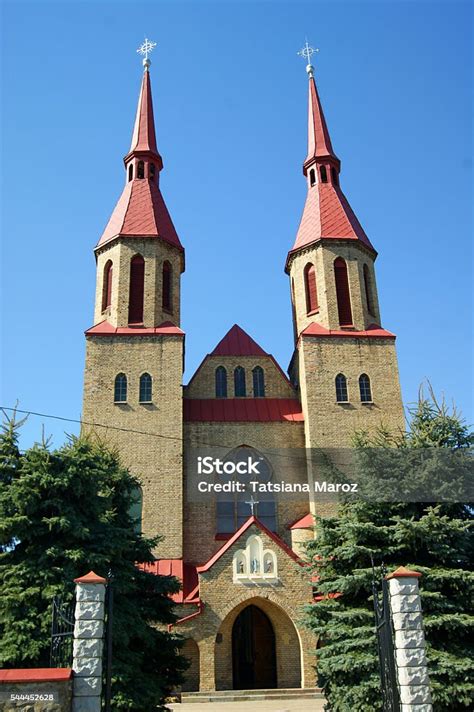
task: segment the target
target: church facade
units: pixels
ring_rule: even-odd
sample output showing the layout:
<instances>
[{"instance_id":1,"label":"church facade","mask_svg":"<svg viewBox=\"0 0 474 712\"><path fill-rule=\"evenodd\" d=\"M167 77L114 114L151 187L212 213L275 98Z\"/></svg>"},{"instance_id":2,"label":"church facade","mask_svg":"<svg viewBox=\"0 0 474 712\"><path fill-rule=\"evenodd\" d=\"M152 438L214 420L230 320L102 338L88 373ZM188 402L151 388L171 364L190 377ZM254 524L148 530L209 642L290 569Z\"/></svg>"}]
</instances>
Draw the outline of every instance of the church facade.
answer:
<instances>
[{"instance_id":1,"label":"church facade","mask_svg":"<svg viewBox=\"0 0 474 712\"><path fill-rule=\"evenodd\" d=\"M315 639L300 623L302 607L313 601L312 583L304 575L300 558L302 542L313 536L313 514L320 512L318 497L310 493L296 499L276 495L261 502L245 496L193 498L190 494L190 455L204 446L224 451L231 462L239 452L266 462L268 480L273 476L266 454L273 451L305 452L349 446L356 429L370 430L381 423L396 431L404 426L394 335L382 327L374 266L377 254L339 186L340 162L333 149L312 70L308 64L308 152L302 168L308 188L303 214L285 264L293 313L294 352L288 373L246 332L235 324L205 358L187 385L183 385L185 335L180 326L180 288L186 255L161 193L159 179L163 164L156 141L148 60L146 59L130 149L125 158L125 186L95 250L97 273L94 324L87 330L83 422L100 424L100 435L119 448L123 463L141 480L141 526L145 535L165 537L148 569L158 574L178 576L183 588L175 597L179 631L186 639L183 652L191 661L183 691L314 687ZM308 458L304 475L309 484L317 475Z\"/></svg>"}]
</instances>

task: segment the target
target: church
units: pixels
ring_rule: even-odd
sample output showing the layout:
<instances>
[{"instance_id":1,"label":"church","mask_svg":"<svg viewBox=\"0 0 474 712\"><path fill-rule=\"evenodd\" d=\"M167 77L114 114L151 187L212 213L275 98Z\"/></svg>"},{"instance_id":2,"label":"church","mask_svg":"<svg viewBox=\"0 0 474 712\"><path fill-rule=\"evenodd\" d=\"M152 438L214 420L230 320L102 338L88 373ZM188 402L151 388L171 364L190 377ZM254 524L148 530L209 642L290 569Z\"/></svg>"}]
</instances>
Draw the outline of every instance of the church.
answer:
<instances>
[{"instance_id":1,"label":"church","mask_svg":"<svg viewBox=\"0 0 474 712\"><path fill-rule=\"evenodd\" d=\"M270 482L274 476L270 452L308 453L316 449L349 448L354 431L383 425L396 431L404 426L394 334L382 327L375 272L377 253L340 187L341 162L334 151L308 54L308 150L302 166L307 192L301 220L282 266L288 276L294 330L285 337L295 345L287 373L258 341L235 323L209 351L188 383L183 385L185 335L181 327L181 279L185 269L185 251L159 186L163 161L156 141L150 75L150 61L146 55L130 149L124 158L124 189L95 248L97 275L93 325L86 331L83 422L101 424L100 435L118 448L123 463L142 482L136 504L144 535L163 535L153 563L145 566L156 574L177 576L183 587L174 597L178 619L174 627L185 639L183 653L191 662L182 691L310 689L316 685L314 636L300 624L302 607L314 601L314 591L301 566L302 544L313 536L314 513L322 513L318 496L310 491L298 498L230 493L194 497L190 484L194 457L201 452L220 452L224 462L256 458L264 467L263 479ZM310 457L303 473L308 484L318 477Z\"/></svg>"}]
</instances>

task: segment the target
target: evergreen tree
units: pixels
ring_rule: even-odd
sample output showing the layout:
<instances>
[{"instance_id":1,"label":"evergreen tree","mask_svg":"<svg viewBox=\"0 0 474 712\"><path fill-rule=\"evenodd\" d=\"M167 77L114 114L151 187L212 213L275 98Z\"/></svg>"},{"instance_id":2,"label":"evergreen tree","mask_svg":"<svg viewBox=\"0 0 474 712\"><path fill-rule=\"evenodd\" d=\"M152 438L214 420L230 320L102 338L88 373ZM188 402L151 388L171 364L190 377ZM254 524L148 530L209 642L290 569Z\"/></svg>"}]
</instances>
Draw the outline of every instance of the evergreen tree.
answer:
<instances>
[{"instance_id":1,"label":"evergreen tree","mask_svg":"<svg viewBox=\"0 0 474 712\"><path fill-rule=\"evenodd\" d=\"M472 569L472 507L446 498L441 503L347 500L341 503L338 517L316 519L315 539L307 545L308 571L317 578L318 600L305 611L305 623L318 636L317 665L319 684L325 688L328 710L335 712L372 712L382 709L373 606L371 555L379 563L384 562L390 572L402 564L423 574L420 583L429 670L435 711L445 712L472 708L474 701L472 679L473 666L472 647L474 620L472 613L473 574ZM420 394L420 401L410 413L411 420L409 432L395 439L381 428L373 438L362 432L356 435L356 479L370 479L376 469L379 487L383 489L384 481L396 481L401 493L411 477L419 484L434 479L441 491L450 477L465 483L468 474L472 475L472 452L473 436L455 411L450 412L443 403L439 405L432 394L429 399ZM448 448L455 460L446 456ZM375 575L380 576L381 570L378 565ZM417 472L410 470L416 461Z\"/></svg>"},{"instance_id":2,"label":"evergreen tree","mask_svg":"<svg viewBox=\"0 0 474 712\"><path fill-rule=\"evenodd\" d=\"M140 484L120 463L117 455L102 444L87 438L72 438L69 443L53 452L46 443L36 445L21 455L18 449L18 429L11 420L5 424L0 439L0 665L5 668L49 666L49 654L52 598L58 594L71 601L73 597L73 579L92 570L105 577L112 571L114 592L113 659L113 709L140 712L163 708L163 700L179 682L186 663L179 653L181 638L166 632L166 626L176 620L170 595L179 590L179 582L175 578L157 576L140 570L135 563L153 561L152 549L160 542L158 538L148 539L137 532L136 522L130 516L130 503Z\"/></svg>"}]
</instances>

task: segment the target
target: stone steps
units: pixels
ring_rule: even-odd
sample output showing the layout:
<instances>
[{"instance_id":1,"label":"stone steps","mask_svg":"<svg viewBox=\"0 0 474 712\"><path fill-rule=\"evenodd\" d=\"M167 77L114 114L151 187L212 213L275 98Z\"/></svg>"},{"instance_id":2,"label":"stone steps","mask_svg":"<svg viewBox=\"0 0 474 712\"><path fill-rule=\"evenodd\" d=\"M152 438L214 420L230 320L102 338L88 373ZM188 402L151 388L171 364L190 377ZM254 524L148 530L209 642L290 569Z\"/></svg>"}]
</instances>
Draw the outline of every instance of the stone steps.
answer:
<instances>
[{"instance_id":1,"label":"stone steps","mask_svg":"<svg viewBox=\"0 0 474 712\"><path fill-rule=\"evenodd\" d=\"M220 702L257 701L302 698L323 699L323 695L320 688L292 688L290 689L271 689L249 690L233 690L198 692L190 692L182 693L181 698L181 703Z\"/></svg>"}]
</instances>

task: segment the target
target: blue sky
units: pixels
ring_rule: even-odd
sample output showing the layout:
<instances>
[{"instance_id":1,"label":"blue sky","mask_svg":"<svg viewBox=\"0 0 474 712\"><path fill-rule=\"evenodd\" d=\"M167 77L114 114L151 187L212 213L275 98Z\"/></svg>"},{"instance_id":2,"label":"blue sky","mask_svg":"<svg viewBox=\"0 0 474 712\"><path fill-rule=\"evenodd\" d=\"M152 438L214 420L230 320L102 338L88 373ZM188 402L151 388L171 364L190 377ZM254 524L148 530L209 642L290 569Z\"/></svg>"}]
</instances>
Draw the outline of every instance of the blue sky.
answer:
<instances>
[{"instance_id":1,"label":"blue sky","mask_svg":"<svg viewBox=\"0 0 474 712\"><path fill-rule=\"evenodd\" d=\"M187 268L182 281L182 325L186 332L186 380L232 324L238 322L286 368L293 347L288 280L283 271L286 253L292 246L305 199L305 183L300 170L306 147L307 81L303 61L296 55L306 37L318 48L316 76L334 147L342 162L341 186L380 256L376 264L383 325L396 333L404 403L415 401L420 383L428 377L437 393L453 400L472 423L472 261L470 108L471 62L471 3L453 2L218 2L3 2L2 136L4 154L2 236L2 404L73 418L80 418L84 359L84 330L92 324L95 272L93 248L121 191L124 181L122 158L128 149L141 75L141 62L135 51L146 35L159 43L153 55L152 80L158 143L165 164L160 186L186 251ZM41 422L58 446L76 426L34 417L23 428L24 447L41 437Z\"/></svg>"}]
</instances>

